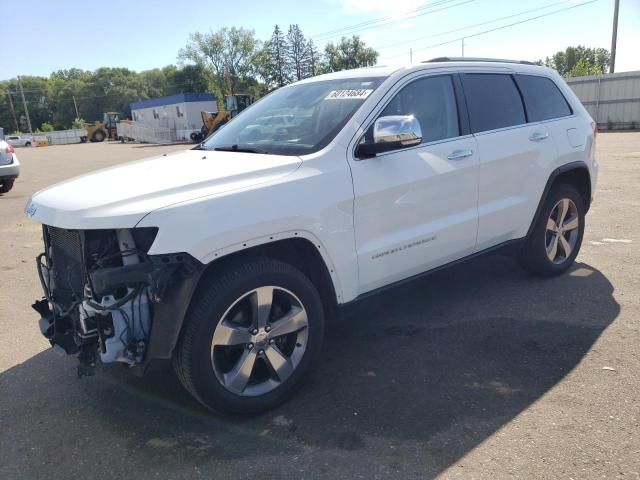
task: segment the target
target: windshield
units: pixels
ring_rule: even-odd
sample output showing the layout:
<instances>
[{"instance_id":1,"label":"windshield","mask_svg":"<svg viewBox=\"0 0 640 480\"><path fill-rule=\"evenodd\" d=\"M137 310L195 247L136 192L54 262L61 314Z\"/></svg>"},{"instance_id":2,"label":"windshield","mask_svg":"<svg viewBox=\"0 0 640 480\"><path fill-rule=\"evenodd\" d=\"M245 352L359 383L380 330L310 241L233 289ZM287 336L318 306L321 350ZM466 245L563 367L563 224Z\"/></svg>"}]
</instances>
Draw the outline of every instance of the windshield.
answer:
<instances>
[{"instance_id":1,"label":"windshield","mask_svg":"<svg viewBox=\"0 0 640 480\"><path fill-rule=\"evenodd\" d=\"M325 147L334 138L364 101L384 81L383 77L328 80L294 85L278 89L244 111L204 142L201 148L287 155L303 155L315 152Z\"/></svg>"}]
</instances>

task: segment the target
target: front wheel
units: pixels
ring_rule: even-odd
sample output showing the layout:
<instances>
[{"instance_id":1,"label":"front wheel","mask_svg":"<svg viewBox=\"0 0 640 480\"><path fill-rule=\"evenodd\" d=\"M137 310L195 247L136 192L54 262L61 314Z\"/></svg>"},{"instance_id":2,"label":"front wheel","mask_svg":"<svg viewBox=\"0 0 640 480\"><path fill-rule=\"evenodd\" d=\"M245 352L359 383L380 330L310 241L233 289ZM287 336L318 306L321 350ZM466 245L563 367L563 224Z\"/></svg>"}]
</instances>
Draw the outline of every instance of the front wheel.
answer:
<instances>
[{"instance_id":1,"label":"front wheel","mask_svg":"<svg viewBox=\"0 0 640 480\"><path fill-rule=\"evenodd\" d=\"M532 273L544 276L553 276L561 274L572 265L579 251L583 238L585 222L585 212L584 201L578 192L573 186L565 184L559 184L552 187L540 213L536 223L519 256L519 261L524 268Z\"/></svg>"},{"instance_id":2,"label":"front wheel","mask_svg":"<svg viewBox=\"0 0 640 480\"><path fill-rule=\"evenodd\" d=\"M91 138L91 142L102 142L105 140L106 136L105 132L101 130L96 130L93 134Z\"/></svg>"},{"instance_id":3,"label":"front wheel","mask_svg":"<svg viewBox=\"0 0 640 480\"><path fill-rule=\"evenodd\" d=\"M297 390L308 375L319 355L324 331L324 316L321 299L312 282L303 274L289 264L269 259L259 259L226 269L199 289L185 321L185 329L174 356L174 366L180 380L190 393L208 408L221 413L237 415L253 415L270 409L283 402Z\"/></svg>"}]
</instances>

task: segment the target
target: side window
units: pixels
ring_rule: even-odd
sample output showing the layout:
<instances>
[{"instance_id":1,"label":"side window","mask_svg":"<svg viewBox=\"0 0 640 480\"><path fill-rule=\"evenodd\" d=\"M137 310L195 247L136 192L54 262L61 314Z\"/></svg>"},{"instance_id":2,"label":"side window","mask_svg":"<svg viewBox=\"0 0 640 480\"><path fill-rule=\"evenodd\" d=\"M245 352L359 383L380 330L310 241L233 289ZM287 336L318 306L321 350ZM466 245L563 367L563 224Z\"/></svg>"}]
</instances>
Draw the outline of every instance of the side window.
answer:
<instances>
[{"instance_id":1,"label":"side window","mask_svg":"<svg viewBox=\"0 0 640 480\"><path fill-rule=\"evenodd\" d=\"M419 122L422 132L422 143L430 142L459 136L459 127L455 95L451 76L444 76L430 77L417 80L404 87L391 101L379 116L402 115L414 115Z\"/></svg>"},{"instance_id":2,"label":"side window","mask_svg":"<svg viewBox=\"0 0 640 480\"><path fill-rule=\"evenodd\" d=\"M527 111L529 121L531 122L547 120L571 115L572 112L565 98L556 85L551 79L545 77L517 74L516 80L522 93Z\"/></svg>"},{"instance_id":3,"label":"side window","mask_svg":"<svg viewBox=\"0 0 640 480\"><path fill-rule=\"evenodd\" d=\"M467 74L461 75L470 118L471 128L474 133L518 125L527 123L521 97L511 75L505 74Z\"/></svg>"}]
</instances>

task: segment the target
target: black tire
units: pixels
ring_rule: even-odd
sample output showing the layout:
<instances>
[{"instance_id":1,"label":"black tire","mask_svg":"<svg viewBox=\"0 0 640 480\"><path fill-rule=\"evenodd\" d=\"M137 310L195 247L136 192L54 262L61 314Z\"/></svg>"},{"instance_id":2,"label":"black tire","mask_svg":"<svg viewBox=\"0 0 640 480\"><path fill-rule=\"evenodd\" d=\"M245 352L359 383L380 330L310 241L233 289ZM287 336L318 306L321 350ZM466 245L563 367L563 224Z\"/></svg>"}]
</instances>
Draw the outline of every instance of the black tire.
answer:
<instances>
[{"instance_id":1,"label":"black tire","mask_svg":"<svg viewBox=\"0 0 640 480\"><path fill-rule=\"evenodd\" d=\"M94 132L91 138L91 142L102 142L105 140L106 136L104 132L100 130L98 130Z\"/></svg>"},{"instance_id":2,"label":"black tire","mask_svg":"<svg viewBox=\"0 0 640 480\"><path fill-rule=\"evenodd\" d=\"M1 182L0 187L0 194L8 193L13 187L15 179L9 179Z\"/></svg>"},{"instance_id":3,"label":"black tire","mask_svg":"<svg viewBox=\"0 0 640 480\"><path fill-rule=\"evenodd\" d=\"M531 273L542 276L550 277L562 274L572 265L580 249L583 237L585 224L585 208L583 199L575 187L567 184L557 184L551 188L538 218L518 257L519 262L523 268ZM547 224L557 204L564 199L568 199L575 205L578 222L577 231L570 255L564 257L560 255L558 263L554 263L547 254L547 241L552 234L548 233Z\"/></svg>"},{"instance_id":4,"label":"black tire","mask_svg":"<svg viewBox=\"0 0 640 480\"><path fill-rule=\"evenodd\" d=\"M31 147L32 145L33 144L29 141L28 140L25 144L25 147Z\"/></svg>"},{"instance_id":5,"label":"black tire","mask_svg":"<svg viewBox=\"0 0 640 480\"><path fill-rule=\"evenodd\" d=\"M324 331L324 313L320 296L312 282L300 271L288 264L270 259L259 258L235 265L216 272L215 276L205 277L189 309L181 337L174 353L174 368L183 385L195 398L208 408L218 413L230 415L245 416L255 415L273 408L288 399L308 377L319 357ZM274 389L257 396L244 396L228 390L217 377L212 364L212 342L215 329L232 304L248 292L263 286L281 287L294 294L300 301L306 311L308 321L306 347L302 356L292 373Z\"/></svg>"}]
</instances>

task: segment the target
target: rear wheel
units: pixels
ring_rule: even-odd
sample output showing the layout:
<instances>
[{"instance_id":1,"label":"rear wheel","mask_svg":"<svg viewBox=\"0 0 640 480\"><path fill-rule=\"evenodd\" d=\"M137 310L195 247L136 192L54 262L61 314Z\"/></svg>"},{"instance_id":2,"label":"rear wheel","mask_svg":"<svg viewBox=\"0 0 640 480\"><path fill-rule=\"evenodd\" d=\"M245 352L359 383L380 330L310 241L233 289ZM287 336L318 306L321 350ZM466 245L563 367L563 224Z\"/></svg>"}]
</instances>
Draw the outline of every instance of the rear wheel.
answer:
<instances>
[{"instance_id":1,"label":"rear wheel","mask_svg":"<svg viewBox=\"0 0 640 480\"><path fill-rule=\"evenodd\" d=\"M529 271L536 274L546 276L553 276L561 274L571 266L579 251L582 241L584 230L585 209L583 199L573 185L559 184L552 187L535 226L520 254L519 260L522 266Z\"/></svg>"},{"instance_id":2,"label":"rear wheel","mask_svg":"<svg viewBox=\"0 0 640 480\"><path fill-rule=\"evenodd\" d=\"M183 334L174 356L174 367L184 386L204 405L217 412L238 415L252 415L268 410L283 402L300 387L319 355L324 329L324 314L319 294L309 279L291 265L270 259L258 259L252 262L240 264L220 274L200 290L190 309Z\"/></svg>"},{"instance_id":3,"label":"rear wheel","mask_svg":"<svg viewBox=\"0 0 640 480\"><path fill-rule=\"evenodd\" d=\"M0 194L7 193L13 188L14 183L15 179L10 179L8 180L0 181Z\"/></svg>"},{"instance_id":4,"label":"rear wheel","mask_svg":"<svg viewBox=\"0 0 640 480\"><path fill-rule=\"evenodd\" d=\"M25 147L31 147L32 143L29 141L28 140L25 144Z\"/></svg>"}]
</instances>

